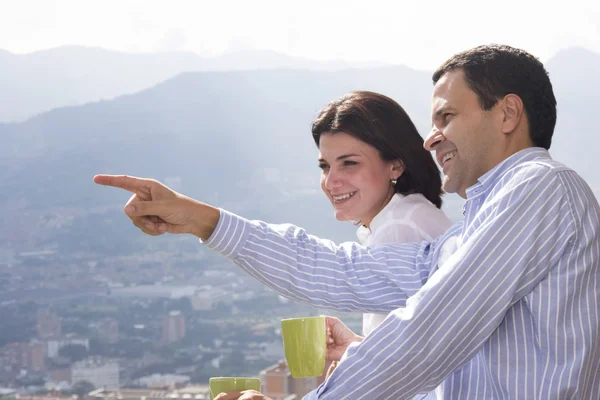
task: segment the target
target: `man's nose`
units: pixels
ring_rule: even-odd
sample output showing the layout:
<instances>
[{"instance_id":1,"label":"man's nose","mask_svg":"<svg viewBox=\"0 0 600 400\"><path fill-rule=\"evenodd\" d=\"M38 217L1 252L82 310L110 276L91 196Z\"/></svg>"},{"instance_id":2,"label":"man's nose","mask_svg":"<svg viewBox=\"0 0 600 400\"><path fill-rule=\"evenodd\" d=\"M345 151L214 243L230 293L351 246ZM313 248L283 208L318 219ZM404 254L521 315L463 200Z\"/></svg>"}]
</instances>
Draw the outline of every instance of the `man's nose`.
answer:
<instances>
[{"instance_id":1,"label":"man's nose","mask_svg":"<svg viewBox=\"0 0 600 400\"><path fill-rule=\"evenodd\" d=\"M440 132L437 128L433 127L431 131L424 141L424 148L429 151L433 151L437 145L445 140L445 138L441 131Z\"/></svg>"}]
</instances>

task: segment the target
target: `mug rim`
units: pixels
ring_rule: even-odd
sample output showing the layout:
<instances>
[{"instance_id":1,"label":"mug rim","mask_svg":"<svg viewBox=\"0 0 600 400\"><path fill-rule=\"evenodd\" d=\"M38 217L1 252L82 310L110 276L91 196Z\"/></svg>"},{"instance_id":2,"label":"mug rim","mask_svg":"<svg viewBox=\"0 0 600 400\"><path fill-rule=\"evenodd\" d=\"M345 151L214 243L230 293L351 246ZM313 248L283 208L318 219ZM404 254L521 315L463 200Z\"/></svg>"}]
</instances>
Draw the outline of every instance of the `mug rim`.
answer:
<instances>
[{"instance_id":1,"label":"mug rim","mask_svg":"<svg viewBox=\"0 0 600 400\"><path fill-rule=\"evenodd\" d=\"M311 316L307 317L298 317L281 319L281 322L287 321L302 320L310 320L321 319L325 319L325 316Z\"/></svg>"},{"instance_id":2,"label":"mug rim","mask_svg":"<svg viewBox=\"0 0 600 400\"><path fill-rule=\"evenodd\" d=\"M223 376L219 376L217 377L210 377L209 380L229 380L233 379L246 380L260 380L260 378L256 377L238 377L226 376L228 377Z\"/></svg>"}]
</instances>

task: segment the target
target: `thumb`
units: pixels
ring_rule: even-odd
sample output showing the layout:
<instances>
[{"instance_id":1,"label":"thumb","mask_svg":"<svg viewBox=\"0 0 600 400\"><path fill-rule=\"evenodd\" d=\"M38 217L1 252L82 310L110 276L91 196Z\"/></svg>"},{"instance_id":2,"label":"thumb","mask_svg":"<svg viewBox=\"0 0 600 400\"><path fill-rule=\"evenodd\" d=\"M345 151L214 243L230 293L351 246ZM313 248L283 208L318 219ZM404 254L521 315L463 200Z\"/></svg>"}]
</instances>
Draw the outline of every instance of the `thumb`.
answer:
<instances>
[{"instance_id":1,"label":"thumb","mask_svg":"<svg viewBox=\"0 0 600 400\"><path fill-rule=\"evenodd\" d=\"M168 212L169 208L168 204L164 201L140 201L130 204L126 205L124 210L126 214L130 217L155 216L161 216Z\"/></svg>"},{"instance_id":2,"label":"thumb","mask_svg":"<svg viewBox=\"0 0 600 400\"><path fill-rule=\"evenodd\" d=\"M338 318L330 316L326 316L325 318L326 324L327 327L332 328L337 325L337 324L339 320Z\"/></svg>"}]
</instances>

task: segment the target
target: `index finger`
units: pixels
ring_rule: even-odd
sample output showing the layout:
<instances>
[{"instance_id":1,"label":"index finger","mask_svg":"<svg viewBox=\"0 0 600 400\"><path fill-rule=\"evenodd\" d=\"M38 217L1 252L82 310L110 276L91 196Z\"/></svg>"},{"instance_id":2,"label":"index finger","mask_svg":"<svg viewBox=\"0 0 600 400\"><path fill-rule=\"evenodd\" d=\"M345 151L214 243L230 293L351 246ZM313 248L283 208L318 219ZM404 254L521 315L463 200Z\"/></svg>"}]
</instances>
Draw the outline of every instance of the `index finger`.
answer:
<instances>
[{"instance_id":1,"label":"index finger","mask_svg":"<svg viewBox=\"0 0 600 400\"><path fill-rule=\"evenodd\" d=\"M100 174L94 176L93 181L97 184L106 186L110 186L119 188L135 193L139 190L149 188L154 180L143 178L133 177L125 175L110 175Z\"/></svg>"}]
</instances>

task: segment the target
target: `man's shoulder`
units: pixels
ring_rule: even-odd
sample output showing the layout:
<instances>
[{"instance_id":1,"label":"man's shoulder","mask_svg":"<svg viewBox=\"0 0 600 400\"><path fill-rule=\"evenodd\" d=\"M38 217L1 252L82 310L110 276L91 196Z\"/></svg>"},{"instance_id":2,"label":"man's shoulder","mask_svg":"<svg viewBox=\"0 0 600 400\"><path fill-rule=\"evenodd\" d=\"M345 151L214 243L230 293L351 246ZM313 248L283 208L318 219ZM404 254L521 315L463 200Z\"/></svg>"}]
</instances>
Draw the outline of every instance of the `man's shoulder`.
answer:
<instances>
[{"instance_id":1,"label":"man's shoulder","mask_svg":"<svg viewBox=\"0 0 600 400\"><path fill-rule=\"evenodd\" d=\"M552 195L565 198L568 203L573 203L577 198L580 203L592 203L597 201L585 179L574 170L564 164L549 157L540 157L519 163L504 171L503 175L494 184L490 189L490 197L504 196L510 194L508 198L513 199L513 194L529 192L542 196Z\"/></svg>"},{"instance_id":2,"label":"man's shoulder","mask_svg":"<svg viewBox=\"0 0 600 400\"><path fill-rule=\"evenodd\" d=\"M528 159L514 165L514 168L529 168L533 170L542 170L544 171L549 170L558 171L569 170L573 170L561 162L554 159L547 153L544 152L535 157Z\"/></svg>"},{"instance_id":3,"label":"man's shoulder","mask_svg":"<svg viewBox=\"0 0 600 400\"><path fill-rule=\"evenodd\" d=\"M505 171L504 175L500 181L505 184L512 182L516 183L524 180L537 179L555 180L557 176L563 173L576 173L573 169L560 162L548 157L540 157L538 158L530 159L514 165Z\"/></svg>"},{"instance_id":4,"label":"man's shoulder","mask_svg":"<svg viewBox=\"0 0 600 400\"><path fill-rule=\"evenodd\" d=\"M581 179L574 170L560 162L556 161L549 157L536 157L511 165L505 169L494 181L489 183L488 190L488 196L494 198L515 192L532 191L541 193L543 188L555 187L558 194L567 192L564 176L568 176L571 181L574 176L577 180ZM512 193L510 198L513 198Z\"/></svg>"}]
</instances>

